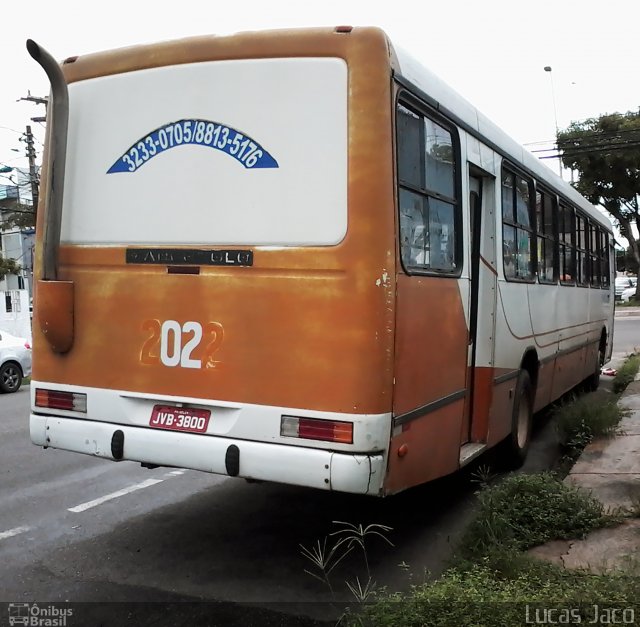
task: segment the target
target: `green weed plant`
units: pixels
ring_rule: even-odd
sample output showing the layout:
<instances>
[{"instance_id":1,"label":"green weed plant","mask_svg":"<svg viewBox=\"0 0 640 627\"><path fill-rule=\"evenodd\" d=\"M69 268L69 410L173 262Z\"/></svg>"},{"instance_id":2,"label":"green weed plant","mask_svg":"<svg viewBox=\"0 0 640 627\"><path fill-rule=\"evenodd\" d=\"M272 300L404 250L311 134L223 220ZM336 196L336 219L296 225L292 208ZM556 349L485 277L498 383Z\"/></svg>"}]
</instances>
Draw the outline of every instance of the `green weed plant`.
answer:
<instances>
[{"instance_id":1,"label":"green weed plant","mask_svg":"<svg viewBox=\"0 0 640 627\"><path fill-rule=\"evenodd\" d=\"M605 396L594 394L588 394L577 397L572 397L570 401L557 407L554 412L554 418L561 447L564 449L566 455L573 460L577 458L586 445L596 438L613 436L617 432L619 424L625 412L617 406L617 400L609 395Z\"/></svg>"},{"instance_id":2,"label":"green weed plant","mask_svg":"<svg viewBox=\"0 0 640 627\"><path fill-rule=\"evenodd\" d=\"M377 585L372 575L367 552L368 544L375 536L393 547L392 542L388 539L387 534L392 531L391 527L379 524L371 524L367 526L353 524L348 522L333 521L339 528L321 541L317 541L310 548L300 545L300 553L311 565L311 569L304 569L306 573L324 584L335 600L335 587L331 572L354 550L360 554L363 564L363 577L356 575L351 579L347 579L344 583L356 601L362 603L370 599L377 592Z\"/></svg>"},{"instance_id":3,"label":"green weed plant","mask_svg":"<svg viewBox=\"0 0 640 627\"><path fill-rule=\"evenodd\" d=\"M521 568L514 577L506 577L494 567L488 557L466 568L455 567L447 570L437 581L414 587L410 593L391 595L375 604L362 607L357 614L347 615L345 623L352 626L393 627L510 627L538 622L540 618L549 617L552 609L557 623L559 616L570 617L573 624L611 624L607 608L628 608L626 616L640 616L640 607L637 603L638 578L621 573L610 573L603 575L568 571L553 565L529 560L525 566L519 558ZM510 553L513 558L518 559L518 553Z\"/></svg>"},{"instance_id":4,"label":"green weed plant","mask_svg":"<svg viewBox=\"0 0 640 627\"><path fill-rule=\"evenodd\" d=\"M508 627L526 623L527 618L536 619L535 610L558 606L571 607L585 624L594 620L594 605L600 603L604 608L638 601L638 578L620 573L601 575L568 571L551 564L536 560L523 552L528 548L556 539L584 538L590 531L614 524L619 518L604 511L604 506L587 492L564 483L552 472L531 475L519 474L509 476L495 484L481 483L478 514L467 529L452 565L438 579L411 586L410 592L375 596L376 603L358 605L357 611L343 615L342 624L353 626L461 626Z\"/></svg>"},{"instance_id":5,"label":"green weed plant","mask_svg":"<svg viewBox=\"0 0 640 627\"><path fill-rule=\"evenodd\" d=\"M462 539L460 550L462 557L476 561L497 549L522 551L550 540L581 538L593 530L611 525L616 521L610 514L606 513L602 504L587 492L562 482L555 473L545 472L531 475L521 474L511 475L499 483L482 490L478 495L479 505L477 516L468 527Z\"/></svg>"},{"instance_id":6,"label":"green weed plant","mask_svg":"<svg viewBox=\"0 0 640 627\"><path fill-rule=\"evenodd\" d=\"M620 395L634 379L640 368L640 355L635 354L630 356L618 370L613 382L613 392Z\"/></svg>"}]
</instances>

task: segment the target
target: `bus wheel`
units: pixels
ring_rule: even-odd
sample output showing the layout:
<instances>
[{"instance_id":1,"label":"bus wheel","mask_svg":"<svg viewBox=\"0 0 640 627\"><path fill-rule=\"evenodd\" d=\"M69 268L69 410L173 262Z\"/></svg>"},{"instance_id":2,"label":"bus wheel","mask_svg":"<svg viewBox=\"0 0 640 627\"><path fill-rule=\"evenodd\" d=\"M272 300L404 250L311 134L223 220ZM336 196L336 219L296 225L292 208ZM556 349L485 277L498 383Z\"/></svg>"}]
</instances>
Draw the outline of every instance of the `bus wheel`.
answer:
<instances>
[{"instance_id":1,"label":"bus wheel","mask_svg":"<svg viewBox=\"0 0 640 627\"><path fill-rule=\"evenodd\" d=\"M583 387L586 392L593 392L597 390L599 386L600 382L600 377L602 365L604 364L604 349L600 348L594 372L588 377L584 381Z\"/></svg>"},{"instance_id":2,"label":"bus wheel","mask_svg":"<svg viewBox=\"0 0 640 627\"><path fill-rule=\"evenodd\" d=\"M531 436L533 417L533 398L531 382L529 374L526 370L521 370L518 377L516 388L512 415L511 432L503 443L501 459L505 466L511 469L519 468L524 462L528 452Z\"/></svg>"}]
</instances>

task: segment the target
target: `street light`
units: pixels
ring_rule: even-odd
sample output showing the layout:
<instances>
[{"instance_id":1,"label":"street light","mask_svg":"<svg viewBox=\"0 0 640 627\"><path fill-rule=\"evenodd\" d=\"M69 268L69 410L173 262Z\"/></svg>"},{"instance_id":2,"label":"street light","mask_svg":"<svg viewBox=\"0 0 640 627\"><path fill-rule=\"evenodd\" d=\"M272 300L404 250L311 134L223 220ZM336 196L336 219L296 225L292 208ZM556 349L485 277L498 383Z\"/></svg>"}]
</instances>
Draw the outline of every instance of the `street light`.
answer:
<instances>
[{"instance_id":1,"label":"street light","mask_svg":"<svg viewBox=\"0 0 640 627\"><path fill-rule=\"evenodd\" d=\"M559 130L557 116L557 110L556 106L555 93L551 66L545 66L544 71L548 73L550 78L554 118L556 138L556 147L558 151L558 162L559 174L562 179L562 163L560 155L559 148L557 141L558 134Z\"/></svg>"}]
</instances>

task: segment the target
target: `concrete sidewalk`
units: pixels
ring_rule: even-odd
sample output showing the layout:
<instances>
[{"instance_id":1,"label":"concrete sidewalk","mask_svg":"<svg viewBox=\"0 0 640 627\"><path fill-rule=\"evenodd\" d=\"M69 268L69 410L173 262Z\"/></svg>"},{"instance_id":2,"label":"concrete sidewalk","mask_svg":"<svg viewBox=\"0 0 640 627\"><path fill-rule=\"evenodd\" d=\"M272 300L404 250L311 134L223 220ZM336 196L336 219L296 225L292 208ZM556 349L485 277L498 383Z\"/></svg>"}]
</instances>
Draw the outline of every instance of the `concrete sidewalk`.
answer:
<instances>
[{"instance_id":1,"label":"concrete sidewalk","mask_svg":"<svg viewBox=\"0 0 640 627\"><path fill-rule=\"evenodd\" d=\"M598 439L587 446L567 477L565 482L587 489L609 509L628 512L629 517L616 527L594 531L583 540L555 541L533 549L529 553L534 556L573 569L586 569L592 572L602 572L612 569L631 570L640 576L640 488L640 376L637 376L622 395L618 404L629 412L620 425L620 433L613 437ZM631 517L634 510L636 517Z\"/></svg>"},{"instance_id":2,"label":"concrete sidewalk","mask_svg":"<svg viewBox=\"0 0 640 627\"><path fill-rule=\"evenodd\" d=\"M638 316L640 316L640 307L632 306L615 306L615 317Z\"/></svg>"}]
</instances>

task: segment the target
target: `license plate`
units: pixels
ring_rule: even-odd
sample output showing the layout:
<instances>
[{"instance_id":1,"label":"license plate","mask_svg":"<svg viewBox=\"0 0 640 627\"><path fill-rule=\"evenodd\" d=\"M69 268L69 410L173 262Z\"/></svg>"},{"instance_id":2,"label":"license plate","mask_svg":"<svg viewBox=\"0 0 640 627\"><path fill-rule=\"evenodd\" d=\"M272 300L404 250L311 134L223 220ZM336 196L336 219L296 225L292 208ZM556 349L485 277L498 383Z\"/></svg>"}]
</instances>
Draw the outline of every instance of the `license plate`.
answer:
<instances>
[{"instance_id":1,"label":"license plate","mask_svg":"<svg viewBox=\"0 0 640 627\"><path fill-rule=\"evenodd\" d=\"M203 433L207 430L210 417L210 411L208 410L189 408L181 408L173 406L161 405L154 405L149 423L151 427L162 429L195 433Z\"/></svg>"}]
</instances>

